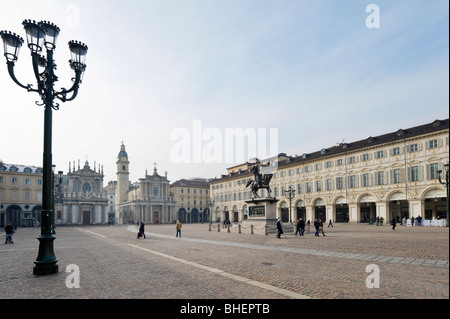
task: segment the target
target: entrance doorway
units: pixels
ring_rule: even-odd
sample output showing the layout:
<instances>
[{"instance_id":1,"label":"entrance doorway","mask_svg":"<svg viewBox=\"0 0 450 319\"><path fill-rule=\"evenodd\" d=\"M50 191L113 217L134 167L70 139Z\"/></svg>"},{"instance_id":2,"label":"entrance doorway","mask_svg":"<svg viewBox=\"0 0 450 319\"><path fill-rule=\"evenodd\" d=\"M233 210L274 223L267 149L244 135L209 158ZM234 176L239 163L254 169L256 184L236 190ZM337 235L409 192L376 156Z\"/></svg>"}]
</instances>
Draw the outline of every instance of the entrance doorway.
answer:
<instances>
[{"instance_id":1,"label":"entrance doorway","mask_svg":"<svg viewBox=\"0 0 450 319\"><path fill-rule=\"evenodd\" d=\"M83 211L83 225L90 225L90 213L92 212L88 211Z\"/></svg>"},{"instance_id":2,"label":"entrance doorway","mask_svg":"<svg viewBox=\"0 0 450 319\"><path fill-rule=\"evenodd\" d=\"M322 220L322 222L325 222L326 220L326 207L324 206L316 206L314 207L315 213L315 219Z\"/></svg>"},{"instance_id":3,"label":"entrance doorway","mask_svg":"<svg viewBox=\"0 0 450 319\"><path fill-rule=\"evenodd\" d=\"M12 205L7 208L6 220L6 224L9 224L7 223L11 222L13 226L18 227L20 226L21 213L22 211L20 207L16 205Z\"/></svg>"},{"instance_id":4,"label":"entrance doorway","mask_svg":"<svg viewBox=\"0 0 450 319\"><path fill-rule=\"evenodd\" d=\"M285 223L285 222L289 222L289 208L287 203L285 202L284 201L281 205L280 211L281 215L281 221Z\"/></svg>"},{"instance_id":5,"label":"entrance doorway","mask_svg":"<svg viewBox=\"0 0 450 319\"><path fill-rule=\"evenodd\" d=\"M297 206L297 219L298 221L301 217L305 222L306 218L306 209L305 207L301 207Z\"/></svg>"},{"instance_id":6,"label":"entrance doorway","mask_svg":"<svg viewBox=\"0 0 450 319\"><path fill-rule=\"evenodd\" d=\"M376 204L372 202L368 202L366 203L361 203L360 210L360 222L363 223L374 223L376 216L375 217L376 211Z\"/></svg>"},{"instance_id":7,"label":"entrance doorway","mask_svg":"<svg viewBox=\"0 0 450 319\"><path fill-rule=\"evenodd\" d=\"M154 224L158 224L159 222L159 212L157 211L153 211L153 222Z\"/></svg>"},{"instance_id":8,"label":"entrance doorway","mask_svg":"<svg viewBox=\"0 0 450 319\"><path fill-rule=\"evenodd\" d=\"M340 223L350 222L349 221L349 209L348 204L340 204L336 206L336 218L335 222Z\"/></svg>"}]
</instances>

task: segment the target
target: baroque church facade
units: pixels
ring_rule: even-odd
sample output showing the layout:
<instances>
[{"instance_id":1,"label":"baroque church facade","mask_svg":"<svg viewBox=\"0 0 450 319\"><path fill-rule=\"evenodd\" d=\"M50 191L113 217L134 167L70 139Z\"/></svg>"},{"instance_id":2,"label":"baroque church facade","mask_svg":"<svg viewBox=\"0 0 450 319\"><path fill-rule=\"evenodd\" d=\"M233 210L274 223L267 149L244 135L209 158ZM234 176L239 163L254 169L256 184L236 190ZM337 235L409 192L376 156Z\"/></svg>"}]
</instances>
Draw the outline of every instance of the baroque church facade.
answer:
<instances>
[{"instance_id":1,"label":"baroque church facade","mask_svg":"<svg viewBox=\"0 0 450 319\"><path fill-rule=\"evenodd\" d=\"M146 172L145 176L135 183L131 184L129 180L129 159L123 142L117 158L117 182L116 205L116 214L115 219L117 223L122 224L141 222L148 224L172 223L177 218L175 209L176 202L170 190L170 182L167 177L167 171L164 176L159 175L155 166L152 176Z\"/></svg>"},{"instance_id":2,"label":"baroque church facade","mask_svg":"<svg viewBox=\"0 0 450 319\"><path fill-rule=\"evenodd\" d=\"M89 165L87 159L82 169L80 166L80 161L78 161L78 169L75 168L75 162L73 162L73 171L69 162L69 171L62 179L61 185L56 188L55 197L55 221L56 225L84 225L107 224L113 218L108 211L108 200L106 196L103 192L103 181L104 175L99 165L98 171L94 162L94 170Z\"/></svg>"}]
</instances>

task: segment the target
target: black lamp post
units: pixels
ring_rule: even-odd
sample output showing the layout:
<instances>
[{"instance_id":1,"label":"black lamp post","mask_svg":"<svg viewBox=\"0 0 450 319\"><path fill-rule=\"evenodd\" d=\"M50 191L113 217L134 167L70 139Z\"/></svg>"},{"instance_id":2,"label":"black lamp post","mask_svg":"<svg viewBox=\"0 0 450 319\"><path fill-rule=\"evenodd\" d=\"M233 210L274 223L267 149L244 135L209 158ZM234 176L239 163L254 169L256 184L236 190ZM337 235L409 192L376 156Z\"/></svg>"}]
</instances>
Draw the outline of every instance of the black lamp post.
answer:
<instances>
[{"instance_id":1,"label":"black lamp post","mask_svg":"<svg viewBox=\"0 0 450 319\"><path fill-rule=\"evenodd\" d=\"M442 181L442 175L443 171L442 170L438 170L439 182L444 185L446 186L446 197L447 223L447 227L450 226L449 221L449 163L445 164L444 163L445 171L445 181Z\"/></svg>"},{"instance_id":2,"label":"black lamp post","mask_svg":"<svg viewBox=\"0 0 450 319\"><path fill-rule=\"evenodd\" d=\"M215 201L212 199L207 201L207 205L210 206L210 210L209 215L211 216L210 221L211 224L212 222L212 216L213 208L215 204Z\"/></svg>"},{"instance_id":3,"label":"black lamp post","mask_svg":"<svg viewBox=\"0 0 450 319\"><path fill-rule=\"evenodd\" d=\"M43 177L42 196L41 227L41 234L39 238L39 250L33 271L33 275L43 275L58 273L57 260L54 253L53 244L55 237L52 233L53 199L52 162L52 110L59 110L59 104L54 102L55 98L63 102L70 101L76 98L80 83L86 67L85 61L88 47L84 44L76 41L69 41L69 48L71 55L70 66L76 72L71 89L62 88L60 92L54 89L54 84L59 78L53 73L56 68L53 58L53 54L60 29L52 23L47 21L37 22L33 20L24 20L23 24L26 34L28 46L31 52L33 69L37 84L37 88L32 88L32 84L22 85L17 79L14 73L15 63L18 59L19 50L25 40L13 32L0 31L4 46L4 54L6 58L9 75L16 84L30 92L39 93L42 103L35 102L40 106L45 106L44 121ZM46 57L40 55L46 48ZM69 92L73 95L68 96Z\"/></svg>"},{"instance_id":4,"label":"black lamp post","mask_svg":"<svg viewBox=\"0 0 450 319\"><path fill-rule=\"evenodd\" d=\"M52 182L53 184L52 189L53 193L52 212L53 212L51 218L52 222L51 229L52 234L54 235L56 234L55 229L55 223L54 225L55 219L55 201L57 189L62 183L63 175L63 171L58 171L58 174L56 178L55 171L55 165L52 165Z\"/></svg>"},{"instance_id":5,"label":"black lamp post","mask_svg":"<svg viewBox=\"0 0 450 319\"><path fill-rule=\"evenodd\" d=\"M287 199L289 199L290 206L289 207L289 223L292 223L291 216L291 204L292 200L295 196L295 189L292 188L292 186L289 186L288 190L286 190L285 189L284 194Z\"/></svg>"}]
</instances>

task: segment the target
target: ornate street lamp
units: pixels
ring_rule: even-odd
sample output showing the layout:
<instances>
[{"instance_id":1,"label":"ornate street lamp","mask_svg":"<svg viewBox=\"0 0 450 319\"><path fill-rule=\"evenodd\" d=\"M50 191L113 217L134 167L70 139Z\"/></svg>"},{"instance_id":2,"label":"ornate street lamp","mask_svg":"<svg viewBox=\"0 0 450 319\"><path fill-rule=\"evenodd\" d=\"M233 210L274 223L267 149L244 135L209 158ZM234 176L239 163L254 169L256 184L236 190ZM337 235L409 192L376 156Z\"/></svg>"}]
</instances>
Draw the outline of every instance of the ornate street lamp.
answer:
<instances>
[{"instance_id":1,"label":"ornate street lamp","mask_svg":"<svg viewBox=\"0 0 450 319\"><path fill-rule=\"evenodd\" d=\"M442 170L438 170L438 174L439 180L440 183L446 186L446 193L447 219L447 227L450 226L449 221L449 163L445 164L444 163L445 171L445 181L442 181L442 175L443 171Z\"/></svg>"},{"instance_id":2,"label":"ornate street lamp","mask_svg":"<svg viewBox=\"0 0 450 319\"><path fill-rule=\"evenodd\" d=\"M45 21L24 20L23 25L25 30L28 47L31 53L33 69L37 84L37 89L30 84L24 85L18 81L14 73L15 63L18 59L19 50L24 42L23 38L11 32L5 31L0 31L4 46L4 54L6 58L9 75L16 84L30 92L37 92L43 102L35 102L40 106L45 106L44 121L43 177L42 194L41 233L39 239L39 250L33 271L33 275L44 275L58 273L57 260L54 253L53 244L55 237L52 233L53 200L52 161L52 110L59 110L59 104L54 102L55 98L63 102L74 100L77 95L83 73L86 67L85 60L88 47L81 42L69 41L69 48L71 55L70 66L76 72L72 87L68 90L64 88L59 91L54 90L54 84L59 78L53 73L56 68L53 58L53 53L56 47L56 42L60 29L51 22ZM46 58L41 54L46 50Z\"/></svg>"},{"instance_id":3,"label":"ornate street lamp","mask_svg":"<svg viewBox=\"0 0 450 319\"><path fill-rule=\"evenodd\" d=\"M210 210L209 215L211 216L210 220L210 224L212 223L213 209L213 208L215 204L215 203L214 199L211 199L207 201L207 205L211 207Z\"/></svg>"},{"instance_id":4,"label":"ornate street lamp","mask_svg":"<svg viewBox=\"0 0 450 319\"><path fill-rule=\"evenodd\" d=\"M288 190L286 190L285 189L284 194L287 199L289 199L290 206L289 207L289 223L292 223L291 216L291 204L292 200L295 196L295 189L292 188L292 186L289 186Z\"/></svg>"}]
</instances>

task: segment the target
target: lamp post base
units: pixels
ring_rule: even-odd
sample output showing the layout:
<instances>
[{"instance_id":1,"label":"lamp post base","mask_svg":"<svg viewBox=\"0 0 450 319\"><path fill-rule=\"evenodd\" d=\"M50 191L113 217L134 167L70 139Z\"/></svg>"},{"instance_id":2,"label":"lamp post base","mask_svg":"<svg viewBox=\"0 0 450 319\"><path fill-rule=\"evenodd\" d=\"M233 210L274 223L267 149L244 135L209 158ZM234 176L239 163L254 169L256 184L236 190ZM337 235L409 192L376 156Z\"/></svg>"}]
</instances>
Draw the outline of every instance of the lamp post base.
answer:
<instances>
[{"instance_id":1,"label":"lamp post base","mask_svg":"<svg viewBox=\"0 0 450 319\"><path fill-rule=\"evenodd\" d=\"M56 237L52 235L42 235L36 239L38 239L40 243L38 256L35 262L35 267L33 267L33 274L37 276L44 275L48 275L58 273L58 269L57 260L54 253L53 248L53 242Z\"/></svg>"}]
</instances>

